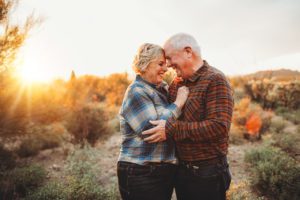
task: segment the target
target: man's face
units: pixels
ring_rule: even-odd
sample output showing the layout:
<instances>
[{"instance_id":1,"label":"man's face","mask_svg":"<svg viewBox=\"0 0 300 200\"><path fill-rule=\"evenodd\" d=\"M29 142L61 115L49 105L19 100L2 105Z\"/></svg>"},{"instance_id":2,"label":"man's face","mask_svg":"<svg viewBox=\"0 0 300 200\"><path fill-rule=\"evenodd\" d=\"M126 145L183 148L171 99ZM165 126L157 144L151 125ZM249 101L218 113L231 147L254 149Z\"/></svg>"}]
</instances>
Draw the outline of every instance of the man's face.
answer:
<instances>
[{"instance_id":1,"label":"man's face","mask_svg":"<svg viewBox=\"0 0 300 200\"><path fill-rule=\"evenodd\" d=\"M185 50L177 50L172 47L173 46L168 45L164 47L166 58L168 67L172 67L176 72L178 77L187 78L187 64L186 55L184 51Z\"/></svg>"}]
</instances>

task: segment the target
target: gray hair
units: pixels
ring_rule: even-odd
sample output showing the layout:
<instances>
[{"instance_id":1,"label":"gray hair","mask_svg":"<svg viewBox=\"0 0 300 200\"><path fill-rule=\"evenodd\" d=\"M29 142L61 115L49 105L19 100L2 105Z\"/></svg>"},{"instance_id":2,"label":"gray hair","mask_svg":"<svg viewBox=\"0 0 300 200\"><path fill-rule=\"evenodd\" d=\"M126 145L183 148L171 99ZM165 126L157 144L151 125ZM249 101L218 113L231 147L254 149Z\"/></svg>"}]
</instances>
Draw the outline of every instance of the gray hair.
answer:
<instances>
[{"instance_id":1,"label":"gray hair","mask_svg":"<svg viewBox=\"0 0 300 200\"><path fill-rule=\"evenodd\" d=\"M163 48L158 45L153 44L149 43L144 43L139 47L138 51L135 56L132 65L133 70L138 74L144 72L150 63L151 62L159 58L160 55L164 54L164 52Z\"/></svg>"},{"instance_id":2,"label":"gray hair","mask_svg":"<svg viewBox=\"0 0 300 200\"><path fill-rule=\"evenodd\" d=\"M169 45L178 50L181 50L185 48L186 47L191 47L194 52L199 56L201 56L201 52L200 47L197 42L195 38L192 36L188 34L184 33L179 33L172 36L165 42L165 46L168 45Z\"/></svg>"}]
</instances>

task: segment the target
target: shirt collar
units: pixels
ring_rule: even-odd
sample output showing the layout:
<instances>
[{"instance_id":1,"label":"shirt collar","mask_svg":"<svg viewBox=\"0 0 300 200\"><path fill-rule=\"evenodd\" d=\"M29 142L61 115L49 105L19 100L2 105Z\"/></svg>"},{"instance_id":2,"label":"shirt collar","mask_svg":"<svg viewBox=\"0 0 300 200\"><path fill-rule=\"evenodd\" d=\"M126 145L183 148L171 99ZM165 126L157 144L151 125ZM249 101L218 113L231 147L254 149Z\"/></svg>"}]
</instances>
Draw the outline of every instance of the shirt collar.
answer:
<instances>
[{"instance_id":1,"label":"shirt collar","mask_svg":"<svg viewBox=\"0 0 300 200\"><path fill-rule=\"evenodd\" d=\"M194 82L205 72L209 65L205 60L203 60L203 64L191 77L186 80L188 80L192 82Z\"/></svg>"},{"instance_id":2,"label":"shirt collar","mask_svg":"<svg viewBox=\"0 0 300 200\"><path fill-rule=\"evenodd\" d=\"M149 82L144 79L139 75L137 75L136 78L137 81L143 82L143 83L148 85L155 89L165 88L164 87L168 84L166 83L163 81L161 84L157 85Z\"/></svg>"}]
</instances>

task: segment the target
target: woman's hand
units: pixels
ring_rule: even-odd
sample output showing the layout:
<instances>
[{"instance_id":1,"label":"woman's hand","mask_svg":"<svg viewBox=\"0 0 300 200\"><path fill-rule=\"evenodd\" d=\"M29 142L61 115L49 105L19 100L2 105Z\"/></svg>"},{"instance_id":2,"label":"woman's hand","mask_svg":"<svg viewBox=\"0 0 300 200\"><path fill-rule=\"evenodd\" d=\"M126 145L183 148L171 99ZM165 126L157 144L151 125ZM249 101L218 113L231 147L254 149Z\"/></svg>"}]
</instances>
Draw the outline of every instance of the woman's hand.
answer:
<instances>
[{"instance_id":1,"label":"woman's hand","mask_svg":"<svg viewBox=\"0 0 300 200\"><path fill-rule=\"evenodd\" d=\"M175 101L174 104L175 104L180 108L182 108L184 105L187 99L189 94L189 90L188 87L184 86L183 86L179 88L177 92L177 96Z\"/></svg>"}]
</instances>

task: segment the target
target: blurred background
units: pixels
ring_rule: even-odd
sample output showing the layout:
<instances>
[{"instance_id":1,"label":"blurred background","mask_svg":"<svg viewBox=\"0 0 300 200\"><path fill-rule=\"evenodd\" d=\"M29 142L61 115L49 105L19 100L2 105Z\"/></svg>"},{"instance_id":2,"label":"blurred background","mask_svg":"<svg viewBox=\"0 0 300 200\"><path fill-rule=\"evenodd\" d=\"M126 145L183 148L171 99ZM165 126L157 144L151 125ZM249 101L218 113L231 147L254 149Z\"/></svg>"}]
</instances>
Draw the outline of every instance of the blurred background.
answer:
<instances>
[{"instance_id":1,"label":"blurred background","mask_svg":"<svg viewBox=\"0 0 300 200\"><path fill-rule=\"evenodd\" d=\"M122 1L103 1L89 0L85 1L57 0L40 1L36 0L0 0L0 199L120 199L117 187L116 166L121 138L119 127L118 113L127 86L132 82L134 75L131 65L134 55L141 44L147 42L162 45L167 38L179 32L189 33L195 37L200 45L202 56L208 63L224 72L230 81L234 91L235 106L230 135L229 160L233 178L233 182L227 196L231 200L246 199L300 199L300 38L300 2L296 0L247 0L243 1L233 0L174 1L168 0L140 1L136 0ZM168 71L165 75L165 79L169 84L176 75L174 71Z\"/></svg>"}]
</instances>

